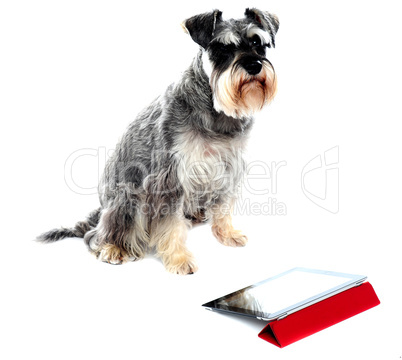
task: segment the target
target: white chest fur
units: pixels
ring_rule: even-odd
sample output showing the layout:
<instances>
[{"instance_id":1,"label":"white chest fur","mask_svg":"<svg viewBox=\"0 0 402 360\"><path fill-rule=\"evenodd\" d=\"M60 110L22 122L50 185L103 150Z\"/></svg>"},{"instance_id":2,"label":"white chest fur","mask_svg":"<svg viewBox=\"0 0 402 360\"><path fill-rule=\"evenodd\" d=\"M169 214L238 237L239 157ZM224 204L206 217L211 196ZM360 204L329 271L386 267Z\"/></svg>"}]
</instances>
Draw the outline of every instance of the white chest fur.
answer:
<instances>
[{"instance_id":1,"label":"white chest fur","mask_svg":"<svg viewBox=\"0 0 402 360\"><path fill-rule=\"evenodd\" d=\"M196 207L200 205L200 201L204 204L213 201L222 196L232 196L237 190L244 172L244 162L242 158L242 153L244 146L245 138L239 137L227 140L227 139L208 140L199 135L192 133L187 133L182 136L176 150L179 159L178 172L178 177L184 191L185 199L185 203L192 208Z\"/></svg>"}]
</instances>

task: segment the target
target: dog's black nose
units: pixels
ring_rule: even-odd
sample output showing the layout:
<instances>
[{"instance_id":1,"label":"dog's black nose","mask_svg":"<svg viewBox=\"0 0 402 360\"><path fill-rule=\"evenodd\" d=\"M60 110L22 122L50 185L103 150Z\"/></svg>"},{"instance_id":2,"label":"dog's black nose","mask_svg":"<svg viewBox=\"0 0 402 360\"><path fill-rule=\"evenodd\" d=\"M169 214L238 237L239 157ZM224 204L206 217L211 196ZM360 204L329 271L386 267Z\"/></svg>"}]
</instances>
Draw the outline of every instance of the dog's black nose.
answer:
<instances>
[{"instance_id":1,"label":"dog's black nose","mask_svg":"<svg viewBox=\"0 0 402 360\"><path fill-rule=\"evenodd\" d=\"M262 68L262 64L260 60L255 60L253 61L248 62L244 64L243 65L244 69L251 75L256 75L260 72Z\"/></svg>"}]
</instances>

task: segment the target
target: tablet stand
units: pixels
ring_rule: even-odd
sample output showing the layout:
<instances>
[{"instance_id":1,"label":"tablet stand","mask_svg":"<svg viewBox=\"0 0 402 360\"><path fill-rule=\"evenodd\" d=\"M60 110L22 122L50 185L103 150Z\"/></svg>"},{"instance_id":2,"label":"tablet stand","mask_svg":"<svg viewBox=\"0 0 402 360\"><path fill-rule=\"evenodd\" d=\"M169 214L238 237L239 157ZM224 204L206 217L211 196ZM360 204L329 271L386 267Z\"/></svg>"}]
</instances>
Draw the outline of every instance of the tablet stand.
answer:
<instances>
[{"instance_id":1,"label":"tablet stand","mask_svg":"<svg viewBox=\"0 0 402 360\"><path fill-rule=\"evenodd\" d=\"M310 306L289 315L282 319L269 322L267 326L259 333L259 337L281 348L293 343L304 338L340 322L380 304L380 302L373 288L370 283L366 282L358 286L340 293Z\"/></svg>"}]
</instances>

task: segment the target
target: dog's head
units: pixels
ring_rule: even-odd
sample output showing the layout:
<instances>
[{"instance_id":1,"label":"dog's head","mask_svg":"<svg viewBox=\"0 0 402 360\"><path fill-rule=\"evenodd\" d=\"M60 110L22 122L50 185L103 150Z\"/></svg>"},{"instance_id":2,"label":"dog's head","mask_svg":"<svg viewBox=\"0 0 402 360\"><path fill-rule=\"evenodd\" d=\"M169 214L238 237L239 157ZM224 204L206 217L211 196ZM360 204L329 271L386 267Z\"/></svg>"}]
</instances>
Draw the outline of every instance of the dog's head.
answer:
<instances>
[{"instance_id":1,"label":"dog's head","mask_svg":"<svg viewBox=\"0 0 402 360\"><path fill-rule=\"evenodd\" d=\"M201 46L203 51L203 65L205 72L208 76L213 93L214 109L219 112L223 111L226 115L238 118L250 116L272 100L276 92L276 76L273 66L266 56L266 49L275 46L275 36L279 27L279 21L275 15L254 8L246 9L244 18L238 19L222 20L222 14L219 10L194 16L184 21L183 26L195 42Z\"/></svg>"}]
</instances>

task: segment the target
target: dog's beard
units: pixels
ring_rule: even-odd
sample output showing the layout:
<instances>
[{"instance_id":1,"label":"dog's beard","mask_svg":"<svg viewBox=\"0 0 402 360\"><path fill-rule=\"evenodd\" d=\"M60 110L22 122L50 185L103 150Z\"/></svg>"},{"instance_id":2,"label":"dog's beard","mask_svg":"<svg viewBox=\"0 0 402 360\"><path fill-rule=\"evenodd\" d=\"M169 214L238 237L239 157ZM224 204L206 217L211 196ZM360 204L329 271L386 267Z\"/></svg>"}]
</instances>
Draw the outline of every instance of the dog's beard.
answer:
<instances>
[{"instance_id":1,"label":"dog's beard","mask_svg":"<svg viewBox=\"0 0 402 360\"><path fill-rule=\"evenodd\" d=\"M211 78L211 84L214 91L214 106L216 111L222 111L227 115L236 118L248 117L259 111L273 99L276 93L277 85L275 71L269 62L264 61L261 72L255 76L248 74L246 70L239 66L231 66L219 76L216 72L213 72Z\"/></svg>"}]
</instances>

